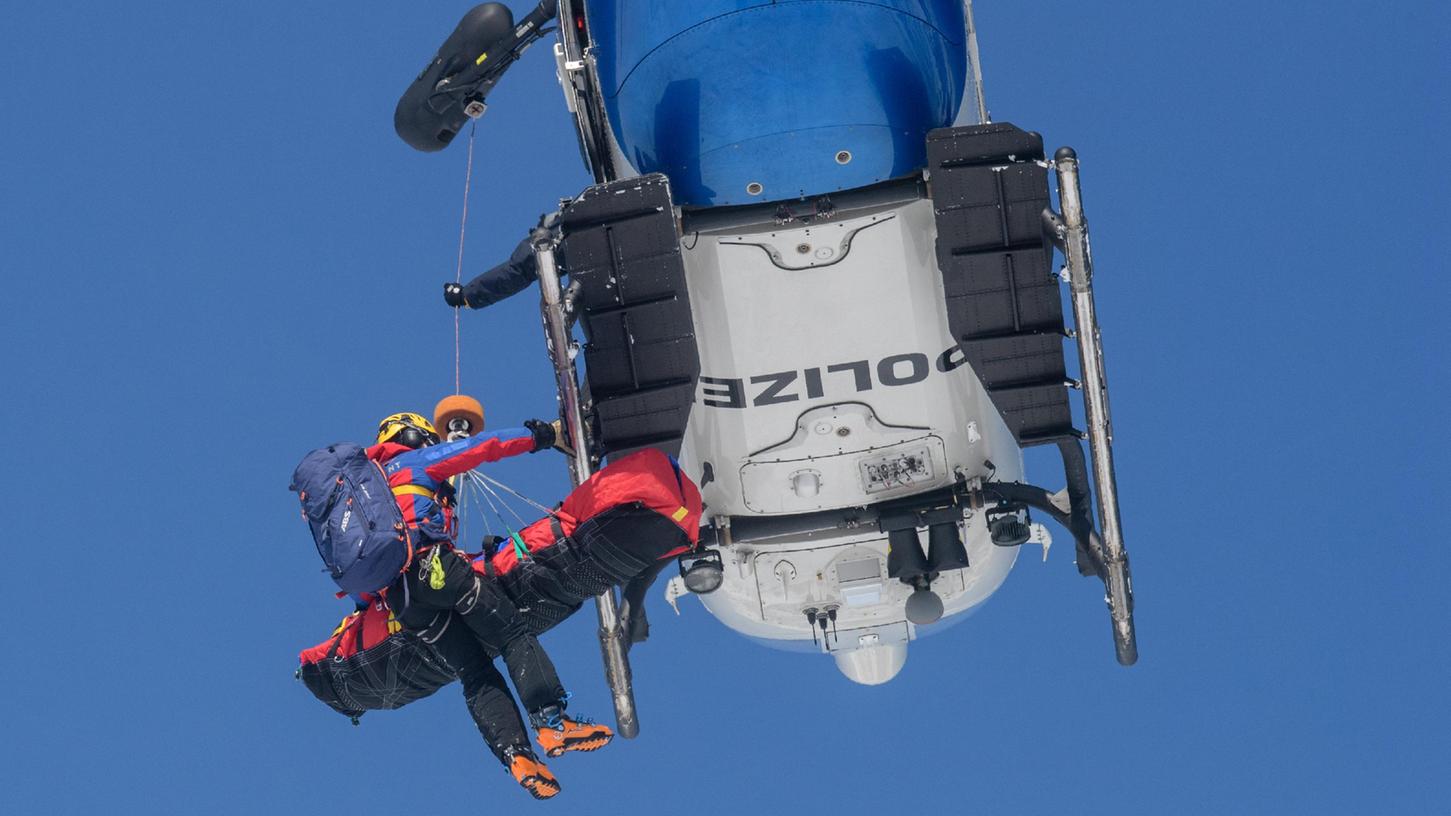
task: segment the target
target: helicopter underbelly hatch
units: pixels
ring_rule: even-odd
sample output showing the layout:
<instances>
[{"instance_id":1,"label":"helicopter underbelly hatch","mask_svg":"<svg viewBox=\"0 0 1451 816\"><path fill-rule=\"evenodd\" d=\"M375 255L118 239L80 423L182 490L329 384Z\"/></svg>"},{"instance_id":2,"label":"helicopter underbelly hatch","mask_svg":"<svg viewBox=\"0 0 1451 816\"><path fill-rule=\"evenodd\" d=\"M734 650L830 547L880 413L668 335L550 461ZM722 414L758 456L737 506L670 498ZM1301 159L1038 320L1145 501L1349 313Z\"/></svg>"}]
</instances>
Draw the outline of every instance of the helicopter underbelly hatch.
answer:
<instances>
[{"instance_id":1,"label":"helicopter underbelly hatch","mask_svg":"<svg viewBox=\"0 0 1451 816\"><path fill-rule=\"evenodd\" d=\"M1021 450L993 402L951 338L934 248L936 235L931 201L921 199L803 225L759 225L685 235L682 248L701 364L700 388L680 456L685 471L700 479L708 515L738 517L789 515L865 506L978 478L1017 481L1023 476ZM712 612L730 627L771 643L845 653L862 647L900 648L917 633L903 611L911 587L887 576L888 537L872 526L740 545L728 552L722 589L701 598ZM1017 550L992 546L980 513L960 522L971 568L946 573L933 586L949 616L982 603L1004 581ZM823 637L807 612L835 612L829 637Z\"/></svg>"}]
</instances>

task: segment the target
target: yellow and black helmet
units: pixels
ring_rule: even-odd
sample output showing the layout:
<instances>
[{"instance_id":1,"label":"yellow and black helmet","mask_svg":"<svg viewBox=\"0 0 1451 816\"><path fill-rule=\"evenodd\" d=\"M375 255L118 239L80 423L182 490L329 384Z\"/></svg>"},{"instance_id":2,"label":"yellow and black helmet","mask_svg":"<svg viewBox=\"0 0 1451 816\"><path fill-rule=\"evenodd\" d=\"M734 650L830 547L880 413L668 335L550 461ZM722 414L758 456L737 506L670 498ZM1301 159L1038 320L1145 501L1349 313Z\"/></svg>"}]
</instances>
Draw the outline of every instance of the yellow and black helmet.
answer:
<instances>
[{"instance_id":1,"label":"yellow and black helmet","mask_svg":"<svg viewBox=\"0 0 1451 816\"><path fill-rule=\"evenodd\" d=\"M376 439L376 443L393 442L415 449L428 445L437 444L440 440L434 426L423 416L410 412L400 412L388 416L380 422Z\"/></svg>"}]
</instances>

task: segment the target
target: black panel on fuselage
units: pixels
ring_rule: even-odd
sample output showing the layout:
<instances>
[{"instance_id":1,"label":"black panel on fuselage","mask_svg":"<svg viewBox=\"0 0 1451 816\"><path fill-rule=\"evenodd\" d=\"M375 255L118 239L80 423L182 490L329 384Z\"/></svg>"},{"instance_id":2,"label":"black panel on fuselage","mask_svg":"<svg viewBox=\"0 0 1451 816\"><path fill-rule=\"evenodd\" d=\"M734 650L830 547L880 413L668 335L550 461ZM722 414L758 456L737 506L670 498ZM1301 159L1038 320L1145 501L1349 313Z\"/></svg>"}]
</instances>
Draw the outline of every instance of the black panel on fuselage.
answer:
<instances>
[{"instance_id":1,"label":"black panel on fuselage","mask_svg":"<svg viewBox=\"0 0 1451 816\"><path fill-rule=\"evenodd\" d=\"M937 260L943 276L950 330L1020 444L1031 445L1073 435L1063 344L1066 335L1058 281L1052 271L1052 246L1043 232L1042 213L1049 204L1047 169L1038 163L1044 158L1041 137L1006 123L934 130L927 139L931 193L938 231Z\"/></svg>"},{"instance_id":2,"label":"black panel on fuselage","mask_svg":"<svg viewBox=\"0 0 1451 816\"><path fill-rule=\"evenodd\" d=\"M592 186L563 210L560 226L563 237L560 251L562 268L579 287L576 301L586 339L585 363L596 446L603 456L617 455L648 446L677 455L694 398L699 359L668 180L661 174Z\"/></svg>"}]
</instances>

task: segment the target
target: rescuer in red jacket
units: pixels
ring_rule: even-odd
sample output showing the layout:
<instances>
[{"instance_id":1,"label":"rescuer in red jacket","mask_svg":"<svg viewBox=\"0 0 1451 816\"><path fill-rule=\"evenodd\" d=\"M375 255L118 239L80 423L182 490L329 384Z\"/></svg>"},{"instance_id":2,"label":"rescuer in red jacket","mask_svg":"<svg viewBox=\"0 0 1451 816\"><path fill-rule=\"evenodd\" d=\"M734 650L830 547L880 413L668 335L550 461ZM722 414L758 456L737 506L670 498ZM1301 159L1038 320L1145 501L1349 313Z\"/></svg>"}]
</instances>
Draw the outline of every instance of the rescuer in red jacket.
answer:
<instances>
[{"instance_id":1,"label":"rescuer in red jacket","mask_svg":"<svg viewBox=\"0 0 1451 816\"><path fill-rule=\"evenodd\" d=\"M554 446L557 431L550 424L531 419L524 428L441 443L430 421L415 413L398 413L382 420L376 442L366 454L383 469L415 542L416 557L386 594L402 625L430 643L461 680L471 715L494 753L521 785L537 798L550 798L560 790L558 782L532 751L518 708L492 658L502 656L540 743L549 756L599 749L614 736L608 727L565 715L566 694L551 662L510 599L494 581L476 572L454 546L453 488L447 480L485 463Z\"/></svg>"}]
</instances>

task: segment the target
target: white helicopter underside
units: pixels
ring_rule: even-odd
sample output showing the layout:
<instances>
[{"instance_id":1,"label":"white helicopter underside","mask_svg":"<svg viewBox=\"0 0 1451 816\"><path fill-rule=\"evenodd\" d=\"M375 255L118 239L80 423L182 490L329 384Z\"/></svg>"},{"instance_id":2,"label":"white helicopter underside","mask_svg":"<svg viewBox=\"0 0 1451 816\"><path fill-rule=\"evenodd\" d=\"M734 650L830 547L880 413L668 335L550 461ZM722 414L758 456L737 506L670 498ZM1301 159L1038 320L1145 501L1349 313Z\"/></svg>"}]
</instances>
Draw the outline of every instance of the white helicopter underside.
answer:
<instances>
[{"instance_id":1,"label":"white helicopter underside","mask_svg":"<svg viewBox=\"0 0 1451 816\"><path fill-rule=\"evenodd\" d=\"M701 489L709 517L761 517L865 506L950 485L957 479L1022 480L1022 451L978 379L951 340L934 248L936 232L930 200L853 211L806 226L758 225L685 235L682 248L701 361L700 397L687 428L680 461L688 474L712 474ZM911 587L887 576L887 537L871 525L853 529L740 543L724 549L725 578L720 590L700 597L708 610L732 629L780 648L830 651L846 676L860 683L885 683L901 669L908 641L920 634L904 613ZM949 618L979 605L1002 584L1016 557L1016 549L993 546L981 512L959 523L971 567L944 573L933 585ZM810 623L805 610L837 613L828 637Z\"/></svg>"}]
</instances>

